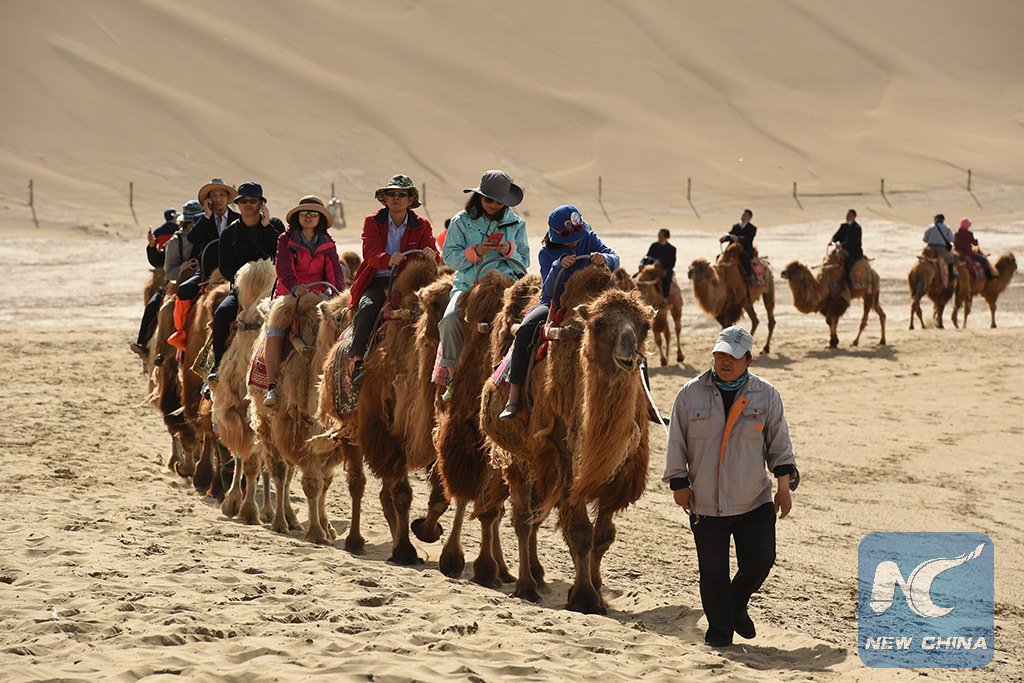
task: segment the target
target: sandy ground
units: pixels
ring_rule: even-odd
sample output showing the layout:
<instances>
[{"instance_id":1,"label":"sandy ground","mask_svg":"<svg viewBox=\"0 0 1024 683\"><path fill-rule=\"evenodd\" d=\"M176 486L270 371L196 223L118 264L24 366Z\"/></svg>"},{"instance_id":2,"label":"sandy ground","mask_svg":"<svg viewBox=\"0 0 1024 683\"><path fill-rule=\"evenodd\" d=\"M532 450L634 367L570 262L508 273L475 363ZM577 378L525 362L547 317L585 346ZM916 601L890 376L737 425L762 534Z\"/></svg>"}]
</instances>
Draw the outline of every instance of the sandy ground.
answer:
<instances>
[{"instance_id":1,"label":"sandy ground","mask_svg":"<svg viewBox=\"0 0 1024 683\"><path fill-rule=\"evenodd\" d=\"M145 273L141 242L109 239L9 239L1 244L0 371L5 378L0 394L0 543L0 670L4 681L69 680L301 680L321 674L336 680L612 680L706 678L725 680L909 680L919 672L866 669L855 652L857 545L872 531L982 531L996 546L996 656L985 671L927 671L939 680L1020 680L1024 606L1024 466L1020 461L1024 369L1017 353L1024 333L1024 301L1019 275L1000 303L999 330L990 330L977 307L969 329L909 331L898 235L912 229L892 230L895 244L872 249L885 282L889 345L877 348L878 330L873 318L858 349L848 347L855 320L843 319L840 349L827 351L824 321L797 313L780 279L774 352L755 360L755 369L782 390L804 480L791 517L778 523L779 562L751 609L759 637L722 652L705 648L693 541L660 481L664 434L653 425L648 493L618 520L619 535L604 564L609 616L585 616L562 610L572 569L565 545L549 521L539 543L552 588L539 605L442 575L436 569L441 544L416 544L427 563L413 569L388 565L389 537L371 478L364 504L367 552L361 557L232 521L164 467L170 444L159 417L143 403L144 381L127 344L135 334ZM685 364L652 370L656 401L666 410L680 384L704 369L716 326L697 309L686 286ZM810 260L820 258L820 225L782 226L761 250ZM608 237L631 264L646 248L648 237L624 232ZM328 497L332 516L343 533L350 511L342 485ZM713 235L679 235L683 250L715 253ZM1012 225L988 240L1024 251ZM505 523L502 538L508 560L515 562L515 536ZM425 506L425 483L416 479L414 511ZM478 530L470 523L466 548L473 557ZM305 502L294 485L294 505L304 519Z\"/></svg>"}]
</instances>

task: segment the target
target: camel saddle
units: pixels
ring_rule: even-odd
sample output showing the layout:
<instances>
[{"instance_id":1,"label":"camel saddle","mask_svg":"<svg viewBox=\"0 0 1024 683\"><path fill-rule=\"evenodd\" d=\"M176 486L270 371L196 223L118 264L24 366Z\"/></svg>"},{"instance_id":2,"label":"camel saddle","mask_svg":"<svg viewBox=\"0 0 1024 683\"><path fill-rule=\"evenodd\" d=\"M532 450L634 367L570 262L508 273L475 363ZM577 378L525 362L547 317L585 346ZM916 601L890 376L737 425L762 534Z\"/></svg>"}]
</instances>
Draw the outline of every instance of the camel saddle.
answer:
<instances>
[{"instance_id":1,"label":"camel saddle","mask_svg":"<svg viewBox=\"0 0 1024 683\"><path fill-rule=\"evenodd\" d=\"M269 389L269 378L265 359L266 337L261 336L258 341L250 363L250 368L247 382L249 386L265 391ZM298 337L299 328L297 318L292 323L282 348L281 364L287 359L295 347L295 341ZM240 323L236 321L235 330L238 326L248 330L259 329L262 325ZM228 343L235 335L233 331Z\"/></svg>"},{"instance_id":2,"label":"camel saddle","mask_svg":"<svg viewBox=\"0 0 1024 683\"><path fill-rule=\"evenodd\" d=\"M864 289L870 287L872 281L871 276L871 270L866 257L863 257L856 262L852 268L850 273L851 287L854 289Z\"/></svg>"},{"instance_id":3,"label":"camel saddle","mask_svg":"<svg viewBox=\"0 0 1024 683\"><path fill-rule=\"evenodd\" d=\"M975 281L986 281L988 278L981 264L975 259L969 256L962 255L959 256L960 260L972 274Z\"/></svg>"},{"instance_id":4,"label":"camel saddle","mask_svg":"<svg viewBox=\"0 0 1024 683\"><path fill-rule=\"evenodd\" d=\"M357 405L358 389L352 384L351 380L354 368L354 360L348 355L352 344L353 326L350 325L341 333L335 358L334 371L330 373L330 379L325 375L323 381L332 381L331 392L332 402L335 413L343 420L349 420L354 417Z\"/></svg>"},{"instance_id":5,"label":"camel saddle","mask_svg":"<svg viewBox=\"0 0 1024 683\"><path fill-rule=\"evenodd\" d=\"M749 284L756 285L765 285L765 268L759 256L755 256L750 262L751 272L747 274L746 279ZM677 287L672 289L678 291Z\"/></svg>"}]
</instances>

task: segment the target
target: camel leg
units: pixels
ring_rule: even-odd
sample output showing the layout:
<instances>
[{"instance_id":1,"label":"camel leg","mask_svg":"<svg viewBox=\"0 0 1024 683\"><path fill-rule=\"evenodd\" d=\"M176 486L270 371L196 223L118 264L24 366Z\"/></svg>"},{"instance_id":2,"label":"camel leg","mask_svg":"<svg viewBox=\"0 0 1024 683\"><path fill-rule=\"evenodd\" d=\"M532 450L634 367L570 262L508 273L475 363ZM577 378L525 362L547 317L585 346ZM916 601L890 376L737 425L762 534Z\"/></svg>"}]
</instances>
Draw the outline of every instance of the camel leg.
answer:
<instances>
[{"instance_id":1,"label":"camel leg","mask_svg":"<svg viewBox=\"0 0 1024 683\"><path fill-rule=\"evenodd\" d=\"M594 528L587 514L586 505L571 506L567 501L563 501L560 511L560 525L574 561L575 569L575 581L569 591L567 609L588 614L603 614L607 612L601 604L601 598L592 581L591 565L594 536Z\"/></svg>"},{"instance_id":2,"label":"camel leg","mask_svg":"<svg viewBox=\"0 0 1024 683\"><path fill-rule=\"evenodd\" d=\"M881 331L881 335L879 343L880 347L886 345L885 325L886 321L886 315L880 304L880 293L877 289L875 293L873 307L879 319Z\"/></svg>"},{"instance_id":3,"label":"camel leg","mask_svg":"<svg viewBox=\"0 0 1024 683\"><path fill-rule=\"evenodd\" d=\"M510 496L512 507L513 526L518 540L519 560L519 574L512 595L536 603L542 601L538 592L538 582L532 570L534 562L535 545L530 540L536 526L531 503L531 488L525 477L519 472L513 472L510 468L509 475Z\"/></svg>"},{"instance_id":4,"label":"camel leg","mask_svg":"<svg viewBox=\"0 0 1024 683\"><path fill-rule=\"evenodd\" d=\"M223 500L225 492L224 469L223 465L227 460L229 454L226 448L215 438L212 441L212 449L211 464L213 475L210 490L210 496L219 501Z\"/></svg>"},{"instance_id":5,"label":"camel leg","mask_svg":"<svg viewBox=\"0 0 1024 683\"><path fill-rule=\"evenodd\" d=\"M284 479L284 515L290 530L302 530L302 527L291 504L290 491L291 482L295 472L295 468L290 465L286 465L286 473Z\"/></svg>"},{"instance_id":6,"label":"camel leg","mask_svg":"<svg viewBox=\"0 0 1024 683\"><path fill-rule=\"evenodd\" d=\"M260 479L262 483L262 496L260 510L260 518L261 522L268 524L273 521L275 509L274 505L271 501L272 497L271 476L264 468L261 472Z\"/></svg>"},{"instance_id":7,"label":"camel leg","mask_svg":"<svg viewBox=\"0 0 1024 683\"><path fill-rule=\"evenodd\" d=\"M448 510L450 503L446 496L439 475L436 464L430 468L429 477L431 485L431 492L428 502L426 517L421 517L413 520L411 528L418 539L426 543L435 543L443 533L443 528L439 521L440 517Z\"/></svg>"},{"instance_id":8,"label":"camel leg","mask_svg":"<svg viewBox=\"0 0 1024 683\"><path fill-rule=\"evenodd\" d=\"M274 450L275 457L269 472L274 482L275 498L275 508L270 529L276 533L287 534L291 528L287 518L286 509L286 500L289 494L289 488L287 484L287 466Z\"/></svg>"},{"instance_id":9,"label":"camel leg","mask_svg":"<svg viewBox=\"0 0 1024 683\"><path fill-rule=\"evenodd\" d=\"M329 544L330 540L325 533L320 518L319 503L323 488L324 481L320 473L308 469L302 472L301 484L307 499L309 520L304 538L307 542L322 545Z\"/></svg>"},{"instance_id":10,"label":"camel leg","mask_svg":"<svg viewBox=\"0 0 1024 683\"><path fill-rule=\"evenodd\" d=\"M462 575L465 565L464 551L461 545L461 534L468 500L456 499L456 509L452 525L452 529L442 551L439 561L439 569L446 576L453 578L458 578Z\"/></svg>"},{"instance_id":11,"label":"camel leg","mask_svg":"<svg viewBox=\"0 0 1024 683\"><path fill-rule=\"evenodd\" d=\"M995 316L996 312L996 301L997 300L993 299L988 302L990 308L991 322L990 328L994 329L997 328ZM966 326L966 317L965 319L965 328Z\"/></svg>"},{"instance_id":12,"label":"camel leg","mask_svg":"<svg viewBox=\"0 0 1024 683\"><path fill-rule=\"evenodd\" d=\"M829 333L830 337L829 342L829 348L834 348L838 347L838 336L837 332L838 322L838 318L828 317L827 321L829 328Z\"/></svg>"},{"instance_id":13,"label":"camel leg","mask_svg":"<svg viewBox=\"0 0 1024 683\"><path fill-rule=\"evenodd\" d=\"M872 308L872 298L869 294L865 294L863 301L863 313L857 335L850 345L853 346L859 346L859 340L863 332L867 325L869 314Z\"/></svg>"},{"instance_id":14,"label":"camel leg","mask_svg":"<svg viewBox=\"0 0 1024 683\"><path fill-rule=\"evenodd\" d=\"M501 518L500 509L486 511L478 515L481 526L481 532L480 551L477 558L473 563L473 573L470 581L483 586L496 589L501 588L503 582L499 574L499 555L495 555L496 546L500 553L500 542L496 543L498 535L498 524ZM502 558L500 563L504 563Z\"/></svg>"},{"instance_id":15,"label":"camel leg","mask_svg":"<svg viewBox=\"0 0 1024 683\"><path fill-rule=\"evenodd\" d=\"M390 481L386 480L382 483L382 487L379 496L383 513L388 524L392 540L393 546L398 534L396 526L396 515Z\"/></svg>"},{"instance_id":16,"label":"camel leg","mask_svg":"<svg viewBox=\"0 0 1024 683\"><path fill-rule=\"evenodd\" d=\"M239 458L235 456L235 466L231 484L222 504L221 505L221 510L224 515L229 518L235 517L238 513L243 497L241 489L241 484L242 466Z\"/></svg>"},{"instance_id":17,"label":"camel leg","mask_svg":"<svg viewBox=\"0 0 1024 683\"><path fill-rule=\"evenodd\" d=\"M256 524L260 522L259 510L256 504L255 499L260 466L258 460L251 453L243 460L235 457L235 467L234 478L240 479L239 469L244 469L246 483L243 500L238 513L239 519L247 524Z\"/></svg>"},{"instance_id":18,"label":"camel leg","mask_svg":"<svg viewBox=\"0 0 1024 683\"><path fill-rule=\"evenodd\" d=\"M768 323L768 333L765 345L762 350L762 354L769 354L771 341L776 323L774 315L774 307L775 303L774 294L774 288L769 278L769 284L763 295L763 302L765 306Z\"/></svg>"},{"instance_id":19,"label":"camel leg","mask_svg":"<svg viewBox=\"0 0 1024 683\"><path fill-rule=\"evenodd\" d=\"M324 472L323 477L323 485L318 502L320 522L324 532L332 543L336 540L337 536L336 531L327 514L326 507L326 503L327 493L333 481L333 473L329 472Z\"/></svg>"},{"instance_id":20,"label":"camel leg","mask_svg":"<svg viewBox=\"0 0 1024 683\"><path fill-rule=\"evenodd\" d=\"M200 447L199 442L191 430L180 432L177 437L180 443L182 452L182 457L173 470L180 476L186 478L191 477L195 474L196 464L196 454Z\"/></svg>"},{"instance_id":21,"label":"camel leg","mask_svg":"<svg viewBox=\"0 0 1024 683\"><path fill-rule=\"evenodd\" d=\"M365 541L361 534L361 502L364 494L366 482L362 459L356 449L346 445L345 450L348 489L351 501L351 517L350 528L344 544L345 549L352 553L363 553Z\"/></svg>"},{"instance_id":22,"label":"camel leg","mask_svg":"<svg viewBox=\"0 0 1024 683\"><path fill-rule=\"evenodd\" d=\"M394 482L392 488L392 496L395 514L395 529L397 533L390 561L400 565L414 565L422 562L410 540L409 527L409 514L412 498L412 489L404 472L399 480Z\"/></svg>"},{"instance_id":23,"label":"camel leg","mask_svg":"<svg viewBox=\"0 0 1024 683\"><path fill-rule=\"evenodd\" d=\"M603 584L601 576L601 563L604 556L616 538L616 528L612 520L612 511L602 509L599 513L594 525L594 536L591 567L591 580L598 595L602 609L607 609L607 604L601 591Z\"/></svg>"},{"instance_id":24,"label":"camel leg","mask_svg":"<svg viewBox=\"0 0 1024 683\"><path fill-rule=\"evenodd\" d=\"M662 367L666 366L668 363L668 355L669 343L667 327L667 323L665 323L665 328L658 331L655 335L655 339L659 354L660 363Z\"/></svg>"},{"instance_id":25,"label":"camel leg","mask_svg":"<svg viewBox=\"0 0 1024 683\"><path fill-rule=\"evenodd\" d=\"M675 334L677 355L676 360L679 364L684 362L684 355L681 344L681 333L682 325L681 321L682 315L681 307L678 311L674 309L672 313L673 317Z\"/></svg>"},{"instance_id":26,"label":"camel leg","mask_svg":"<svg viewBox=\"0 0 1024 683\"><path fill-rule=\"evenodd\" d=\"M491 556L496 559L498 576L502 584L513 583L517 578L512 574L505 559L500 536L500 525L505 513L504 505L499 507L493 522L493 529L491 534L492 544Z\"/></svg>"},{"instance_id":27,"label":"camel leg","mask_svg":"<svg viewBox=\"0 0 1024 683\"><path fill-rule=\"evenodd\" d=\"M759 325L759 319L754 308L753 302L751 301L746 304L743 308L751 321L751 328L750 330L751 336L754 336Z\"/></svg>"},{"instance_id":28,"label":"camel leg","mask_svg":"<svg viewBox=\"0 0 1024 683\"><path fill-rule=\"evenodd\" d=\"M171 454L167 463L167 467L172 471L176 471L177 466L181 462L183 457L181 440L178 435L171 435Z\"/></svg>"},{"instance_id":29,"label":"camel leg","mask_svg":"<svg viewBox=\"0 0 1024 683\"><path fill-rule=\"evenodd\" d=\"M193 486L196 491L202 495L206 495L210 489L214 476L214 472L212 464L212 452L211 437L205 435L200 438L199 445L199 456L194 466L193 481Z\"/></svg>"}]
</instances>

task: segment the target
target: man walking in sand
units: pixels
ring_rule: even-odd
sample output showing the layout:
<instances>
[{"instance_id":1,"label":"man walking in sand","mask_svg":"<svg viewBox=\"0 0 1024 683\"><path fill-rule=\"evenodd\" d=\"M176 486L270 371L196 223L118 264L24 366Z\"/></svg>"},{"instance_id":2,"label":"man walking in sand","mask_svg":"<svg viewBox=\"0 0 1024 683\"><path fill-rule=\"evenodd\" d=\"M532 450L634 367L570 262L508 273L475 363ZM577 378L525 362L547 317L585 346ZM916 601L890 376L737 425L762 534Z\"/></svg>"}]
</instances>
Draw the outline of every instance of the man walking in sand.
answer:
<instances>
[{"instance_id":1,"label":"man walking in sand","mask_svg":"<svg viewBox=\"0 0 1024 683\"><path fill-rule=\"evenodd\" d=\"M780 394L773 385L748 372L752 357L752 337L745 329L735 326L722 330L712 350L713 368L688 382L677 394L672 410L663 481L669 482L675 503L688 512L698 558L701 602L709 624L704 641L715 648L732 645L734 633L748 639L756 636L756 629L748 613L749 598L761 587L775 561L775 516L786 517L792 506L791 492L800 479ZM730 537L735 544L738 571L730 581ZM775 499L766 466L777 479Z\"/></svg>"}]
</instances>

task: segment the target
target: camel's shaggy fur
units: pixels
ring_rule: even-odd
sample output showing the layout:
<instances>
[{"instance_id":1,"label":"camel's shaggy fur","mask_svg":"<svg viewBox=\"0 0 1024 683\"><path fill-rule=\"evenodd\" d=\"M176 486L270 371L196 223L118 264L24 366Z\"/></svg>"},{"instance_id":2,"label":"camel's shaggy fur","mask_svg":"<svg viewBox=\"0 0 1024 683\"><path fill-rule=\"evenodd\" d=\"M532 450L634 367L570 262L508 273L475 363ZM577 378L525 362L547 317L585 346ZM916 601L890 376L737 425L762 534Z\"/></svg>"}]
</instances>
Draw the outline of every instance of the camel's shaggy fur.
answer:
<instances>
[{"instance_id":1,"label":"camel's shaggy fur","mask_svg":"<svg viewBox=\"0 0 1024 683\"><path fill-rule=\"evenodd\" d=\"M364 542L359 530L359 509L365 482L361 462L353 449L323 448L318 439L323 431L316 418L320 378L325 358L350 319L349 294L347 290L327 300L314 291L299 298L288 296L277 299L270 313L269 324L288 330L297 319L299 348L282 361L277 382L278 404L271 407L265 406L263 389L250 388L251 419L259 437L267 469L271 472L277 493L272 525L273 531L282 532L299 527L289 503L288 488L293 467L300 468L309 511L309 520L305 535L307 541L320 544L333 543L336 533L326 514L326 496L338 464L345 463L349 472L349 488L353 496L352 524L344 546L355 553L362 550ZM267 329L265 324L260 334L265 339Z\"/></svg>"},{"instance_id":2,"label":"camel's shaggy fur","mask_svg":"<svg viewBox=\"0 0 1024 683\"><path fill-rule=\"evenodd\" d=\"M528 390L534 404L507 422L497 418L508 392L491 381L485 385L480 416L482 429L495 444L493 463L503 469L511 491L514 525L519 542L520 564L514 595L536 601L544 573L536 554L536 529L553 506L559 508L559 523L574 560L576 576L567 601L570 609L591 613L607 610L601 591L600 562L615 537L612 515L638 499L645 487L649 452L646 417L647 405L639 370L654 312L636 292L626 293L613 287L613 276L602 266L591 266L572 276L560 301L568 308L557 341L551 341L547 358L536 366ZM596 523L592 523L586 509L592 504L597 510Z\"/></svg>"},{"instance_id":3,"label":"camel's shaggy fur","mask_svg":"<svg viewBox=\"0 0 1024 683\"><path fill-rule=\"evenodd\" d=\"M183 414L187 422L196 434L198 445L195 463L190 462L190 455L188 452L180 470L193 476L193 486L201 493L222 500L224 489L220 474L220 448L212 424L210 402L201 396L200 390L205 380L191 369L200 353L204 352L210 337L210 328L214 311L231 289L229 285L215 270L215 279L211 278L204 292L191 308L188 336L185 350L179 363L179 381Z\"/></svg>"},{"instance_id":4,"label":"camel's shaggy fur","mask_svg":"<svg viewBox=\"0 0 1024 683\"><path fill-rule=\"evenodd\" d=\"M382 480L381 503L392 534L392 562L406 565L421 562L409 538L409 515L412 493L408 480L408 471L432 466L436 456L433 447L426 447L428 436L434 425L433 410L437 389L428 381L433 364L436 345L416 337L423 325L436 325L440 318L430 318L447 303L444 297L437 297L433 308L422 309L424 301L417 292L438 280L439 273L435 263L427 259L415 259L405 267L392 286L392 293L399 301L392 318L384 325L381 341L368 352L363 361L364 378L354 419L356 438L371 471ZM438 293L437 289L427 288L428 292Z\"/></svg>"},{"instance_id":5,"label":"camel's shaggy fur","mask_svg":"<svg viewBox=\"0 0 1024 683\"><path fill-rule=\"evenodd\" d=\"M942 269L947 268L947 264L934 254L930 248L926 246L917 258L908 273L908 286L911 297L911 308L909 329L914 330L915 314L922 328L924 328L923 313L920 303L925 294L933 301L933 320L938 328L943 329L943 322L942 315L945 307L954 294L954 283L948 282L944 286L942 278Z\"/></svg>"},{"instance_id":6,"label":"camel's shaggy fur","mask_svg":"<svg viewBox=\"0 0 1024 683\"><path fill-rule=\"evenodd\" d=\"M660 264L655 263L646 266L640 270L635 280L640 293L644 300L657 311L653 326L654 341L658 349L661 367L668 364L668 353L671 336L668 324L669 313L673 319L676 341L676 362L681 363L685 360L681 345L681 323L683 307L682 291L674 277L671 282L679 292L679 296L666 305L665 300L670 294L661 291L661 282L666 272Z\"/></svg>"},{"instance_id":7,"label":"camel's shaggy fur","mask_svg":"<svg viewBox=\"0 0 1024 683\"><path fill-rule=\"evenodd\" d=\"M361 262L360 255L352 251L346 251L340 254L339 260L344 270L345 280L346 285L350 287L356 271Z\"/></svg>"},{"instance_id":8,"label":"camel's shaggy fur","mask_svg":"<svg viewBox=\"0 0 1024 683\"><path fill-rule=\"evenodd\" d=\"M1017 263L1013 252L1008 252L999 257L993 267L996 273L996 277L990 280L976 278L972 269L961 263L958 270L959 276L956 289L952 317L953 324L958 327L958 311L963 307L963 328L967 327L967 318L971 310L973 296L980 293L984 300L988 303L991 315L991 328L996 328L995 315L997 299L1008 285L1017 269Z\"/></svg>"},{"instance_id":9,"label":"camel's shaggy fur","mask_svg":"<svg viewBox=\"0 0 1024 683\"><path fill-rule=\"evenodd\" d=\"M693 260L687 274L692 283L695 297L703 310L716 319L723 328L735 324L745 311L751 321L751 335L755 333L759 325L759 320L753 304L762 297L768 319L768 334L762 353L770 353L770 344L775 325L774 310L775 301L773 275L770 265L766 259L761 259L765 272L765 284L750 285L742 278L740 259L741 245L733 243L726 247L714 266L704 259Z\"/></svg>"},{"instance_id":10,"label":"camel's shaggy fur","mask_svg":"<svg viewBox=\"0 0 1024 683\"><path fill-rule=\"evenodd\" d=\"M461 528L467 504L480 499L485 490L502 499L508 495L499 471L492 467L476 417L479 411L481 391L492 370L490 344L495 318L502 308L504 294L516 280L495 270L488 272L458 300L464 341L454 373L452 400L441 406L438 423L438 471L448 499L456 501L456 512L452 532L442 551L439 563L442 572L451 577L461 576L465 562L461 542ZM477 516L482 526L480 554L473 564L473 581L482 585L498 588L504 582L515 580L508 571L500 546L498 531L502 511L500 506L479 507Z\"/></svg>"},{"instance_id":11,"label":"camel's shaggy fur","mask_svg":"<svg viewBox=\"0 0 1024 683\"><path fill-rule=\"evenodd\" d=\"M266 309L257 304L261 299L269 296L276 279L275 265L269 260L260 260L246 264L239 270L235 281L240 309L234 336L221 361L218 384L213 391L213 421L217 425L219 438L235 460L234 476L221 507L222 512L229 518L238 514L243 522L254 525L259 519L254 500L258 470L245 465L251 461L259 462L259 458L253 452L255 434L249 423L248 377L253 349L259 335L260 327L266 316ZM263 518L268 521L270 512L269 491L264 496ZM243 502L241 478L244 467L248 484Z\"/></svg>"}]
</instances>

